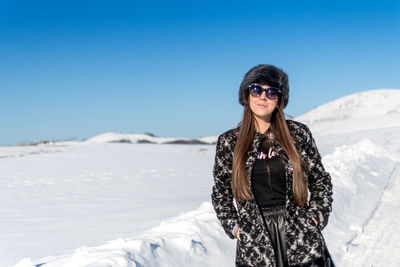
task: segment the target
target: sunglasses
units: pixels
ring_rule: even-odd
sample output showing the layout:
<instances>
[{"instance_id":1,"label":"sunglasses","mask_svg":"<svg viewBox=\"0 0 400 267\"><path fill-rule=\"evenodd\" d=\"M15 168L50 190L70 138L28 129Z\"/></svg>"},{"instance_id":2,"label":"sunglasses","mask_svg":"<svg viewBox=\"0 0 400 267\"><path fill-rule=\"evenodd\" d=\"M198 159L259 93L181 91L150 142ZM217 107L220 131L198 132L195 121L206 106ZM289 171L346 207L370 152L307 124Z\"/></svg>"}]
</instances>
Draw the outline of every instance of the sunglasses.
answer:
<instances>
[{"instance_id":1,"label":"sunglasses","mask_svg":"<svg viewBox=\"0 0 400 267\"><path fill-rule=\"evenodd\" d=\"M261 96L263 92L265 92L267 97L271 100L278 100L282 93L282 91L278 88L274 87L270 87L267 89L265 89L259 85L255 83L249 85L249 90L250 94L254 97L259 97Z\"/></svg>"}]
</instances>

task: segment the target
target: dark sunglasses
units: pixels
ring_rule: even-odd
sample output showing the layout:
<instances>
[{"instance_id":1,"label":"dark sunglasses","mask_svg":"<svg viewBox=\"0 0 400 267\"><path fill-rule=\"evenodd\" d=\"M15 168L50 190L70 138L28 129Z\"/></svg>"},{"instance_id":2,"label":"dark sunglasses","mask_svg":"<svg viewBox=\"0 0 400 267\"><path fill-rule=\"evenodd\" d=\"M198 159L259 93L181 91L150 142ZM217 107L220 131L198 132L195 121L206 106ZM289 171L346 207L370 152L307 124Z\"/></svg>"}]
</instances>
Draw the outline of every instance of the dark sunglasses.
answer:
<instances>
[{"instance_id":1,"label":"dark sunglasses","mask_svg":"<svg viewBox=\"0 0 400 267\"><path fill-rule=\"evenodd\" d=\"M249 85L249 93L254 97L259 97L261 96L263 91L265 92L267 97L271 100L277 100L281 96L282 92L279 88L274 87L270 87L267 89L265 89L259 85L255 83Z\"/></svg>"}]
</instances>

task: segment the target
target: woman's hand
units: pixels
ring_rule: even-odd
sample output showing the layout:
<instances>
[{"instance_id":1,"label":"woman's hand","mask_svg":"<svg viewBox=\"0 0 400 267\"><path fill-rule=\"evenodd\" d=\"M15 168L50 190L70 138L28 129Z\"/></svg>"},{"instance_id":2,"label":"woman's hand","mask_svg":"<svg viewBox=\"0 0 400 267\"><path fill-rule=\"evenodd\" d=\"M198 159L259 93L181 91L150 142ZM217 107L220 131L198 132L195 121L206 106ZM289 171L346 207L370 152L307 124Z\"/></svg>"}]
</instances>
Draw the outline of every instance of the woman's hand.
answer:
<instances>
[{"instance_id":1,"label":"woman's hand","mask_svg":"<svg viewBox=\"0 0 400 267\"><path fill-rule=\"evenodd\" d=\"M312 216L312 219L316 225L318 225L318 221Z\"/></svg>"},{"instance_id":2,"label":"woman's hand","mask_svg":"<svg viewBox=\"0 0 400 267\"><path fill-rule=\"evenodd\" d=\"M236 231L236 235L237 239L241 240L240 239L240 227L238 227Z\"/></svg>"}]
</instances>

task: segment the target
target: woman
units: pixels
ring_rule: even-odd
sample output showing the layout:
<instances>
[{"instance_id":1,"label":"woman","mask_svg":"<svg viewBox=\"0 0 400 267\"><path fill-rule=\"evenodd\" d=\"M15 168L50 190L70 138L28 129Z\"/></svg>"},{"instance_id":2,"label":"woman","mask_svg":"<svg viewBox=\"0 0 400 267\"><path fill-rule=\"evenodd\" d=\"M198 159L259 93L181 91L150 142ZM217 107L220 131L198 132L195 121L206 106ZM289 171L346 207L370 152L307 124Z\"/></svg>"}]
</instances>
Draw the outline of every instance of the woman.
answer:
<instances>
[{"instance_id":1,"label":"woman","mask_svg":"<svg viewBox=\"0 0 400 267\"><path fill-rule=\"evenodd\" d=\"M239 101L244 107L243 119L237 128L232 129L220 135L217 142L215 161L213 172L214 180L211 197L216 214L226 234L232 239L237 238L236 257L236 266L334 266L323 237L321 231L327 224L329 215L332 209L332 187L330 175L324 169L321 158L310 130L305 124L292 120L285 120L283 110L287 105L289 96L288 75L276 66L262 64L254 67L245 74L239 90Z\"/></svg>"}]
</instances>

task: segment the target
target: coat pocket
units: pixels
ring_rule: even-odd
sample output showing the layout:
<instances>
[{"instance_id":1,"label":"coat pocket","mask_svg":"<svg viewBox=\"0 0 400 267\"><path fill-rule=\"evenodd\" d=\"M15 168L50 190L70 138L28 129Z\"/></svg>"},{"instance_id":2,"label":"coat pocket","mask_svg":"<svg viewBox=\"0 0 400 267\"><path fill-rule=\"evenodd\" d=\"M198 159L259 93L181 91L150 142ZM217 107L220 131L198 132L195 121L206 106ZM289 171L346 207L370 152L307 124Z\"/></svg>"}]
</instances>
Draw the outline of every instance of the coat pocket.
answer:
<instances>
[{"instance_id":1,"label":"coat pocket","mask_svg":"<svg viewBox=\"0 0 400 267\"><path fill-rule=\"evenodd\" d=\"M251 238L250 233L246 231L246 226L243 227L243 225L239 223L240 227L239 234L240 239L237 240L236 261L236 266L252 266L252 252L253 246L251 242Z\"/></svg>"},{"instance_id":2,"label":"coat pocket","mask_svg":"<svg viewBox=\"0 0 400 267\"><path fill-rule=\"evenodd\" d=\"M295 206L294 218L295 224L301 225L307 229L312 231L313 232L317 231L318 229L317 224L314 222L312 213L309 211L308 210L306 206Z\"/></svg>"},{"instance_id":3,"label":"coat pocket","mask_svg":"<svg viewBox=\"0 0 400 267\"><path fill-rule=\"evenodd\" d=\"M316 225L312 219L312 213L308 212L307 207L305 206L294 206L294 212L290 214L290 217L288 221L288 231L286 235L288 243L288 248L289 252L288 256L289 260L292 264L304 264L322 256L322 243L320 237L320 233Z\"/></svg>"},{"instance_id":4,"label":"coat pocket","mask_svg":"<svg viewBox=\"0 0 400 267\"><path fill-rule=\"evenodd\" d=\"M306 221L307 224L311 230L316 231L318 230L318 225L314 222L312 214L309 211L305 211L306 217L307 218Z\"/></svg>"}]
</instances>

